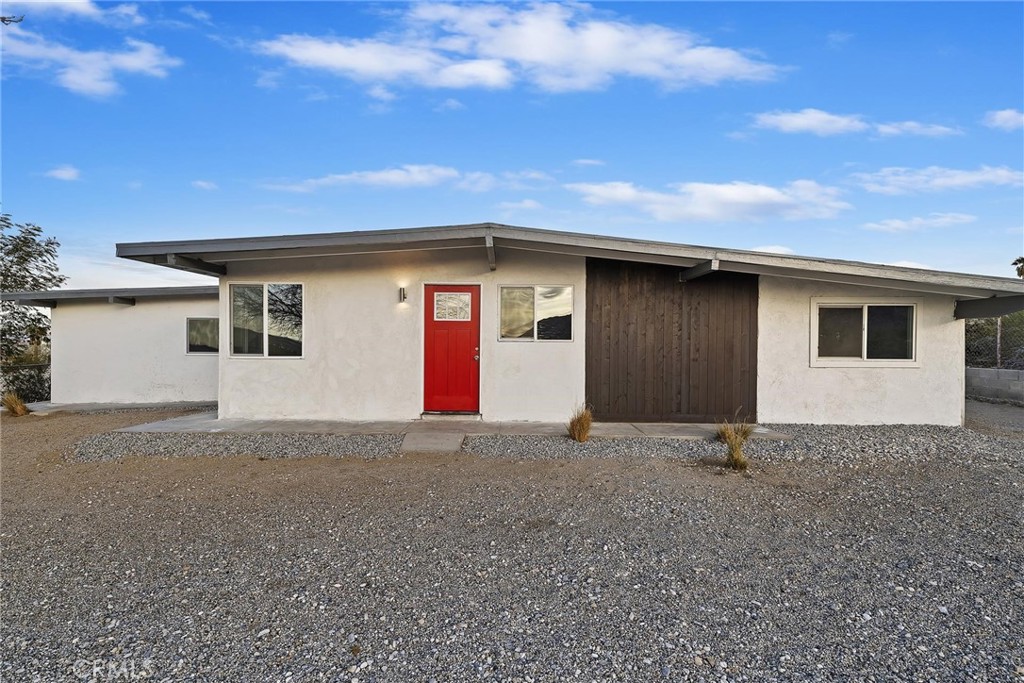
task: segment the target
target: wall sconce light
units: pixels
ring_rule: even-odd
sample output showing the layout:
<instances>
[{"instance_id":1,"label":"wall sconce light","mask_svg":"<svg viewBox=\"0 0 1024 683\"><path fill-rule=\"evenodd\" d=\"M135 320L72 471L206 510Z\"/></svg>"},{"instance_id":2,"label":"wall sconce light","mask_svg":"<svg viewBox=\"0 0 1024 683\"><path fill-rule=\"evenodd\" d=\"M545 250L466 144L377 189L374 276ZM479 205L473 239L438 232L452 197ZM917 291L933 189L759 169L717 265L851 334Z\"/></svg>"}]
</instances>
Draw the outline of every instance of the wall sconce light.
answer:
<instances>
[{"instance_id":1,"label":"wall sconce light","mask_svg":"<svg viewBox=\"0 0 1024 683\"><path fill-rule=\"evenodd\" d=\"M398 299L399 303L404 303L407 298L406 287L400 287L398 293Z\"/></svg>"}]
</instances>

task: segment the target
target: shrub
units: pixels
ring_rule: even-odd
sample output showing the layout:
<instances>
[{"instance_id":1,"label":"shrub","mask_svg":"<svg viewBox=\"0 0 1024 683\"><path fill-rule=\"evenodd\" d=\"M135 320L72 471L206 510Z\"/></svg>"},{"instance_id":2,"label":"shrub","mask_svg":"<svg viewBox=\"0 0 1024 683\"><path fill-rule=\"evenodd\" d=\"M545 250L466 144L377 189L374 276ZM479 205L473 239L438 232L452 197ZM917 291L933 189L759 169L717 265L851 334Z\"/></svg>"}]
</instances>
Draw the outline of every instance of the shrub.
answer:
<instances>
[{"instance_id":1,"label":"shrub","mask_svg":"<svg viewBox=\"0 0 1024 683\"><path fill-rule=\"evenodd\" d=\"M582 443L588 440L593 419L590 407L586 405L582 405L573 412L567 425L568 436L575 441Z\"/></svg>"},{"instance_id":2,"label":"shrub","mask_svg":"<svg viewBox=\"0 0 1024 683\"><path fill-rule=\"evenodd\" d=\"M752 434L754 430L754 425L742 421L730 423L726 421L718 426L717 434L720 441L724 442L728 446L727 462L728 466L737 471L745 471L750 464L743 451L743 446Z\"/></svg>"},{"instance_id":3,"label":"shrub","mask_svg":"<svg viewBox=\"0 0 1024 683\"><path fill-rule=\"evenodd\" d=\"M16 392L5 392L0 400L0 404L13 416L18 417L27 415L31 412Z\"/></svg>"},{"instance_id":4,"label":"shrub","mask_svg":"<svg viewBox=\"0 0 1024 683\"><path fill-rule=\"evenodd\" d=\"M34 364L32 365L13 365L3 366L0 375L0 384L4 393L13 391L25 401L29 402L46 401L50 399L50 365Z\"/></svg>"}]
</instances>

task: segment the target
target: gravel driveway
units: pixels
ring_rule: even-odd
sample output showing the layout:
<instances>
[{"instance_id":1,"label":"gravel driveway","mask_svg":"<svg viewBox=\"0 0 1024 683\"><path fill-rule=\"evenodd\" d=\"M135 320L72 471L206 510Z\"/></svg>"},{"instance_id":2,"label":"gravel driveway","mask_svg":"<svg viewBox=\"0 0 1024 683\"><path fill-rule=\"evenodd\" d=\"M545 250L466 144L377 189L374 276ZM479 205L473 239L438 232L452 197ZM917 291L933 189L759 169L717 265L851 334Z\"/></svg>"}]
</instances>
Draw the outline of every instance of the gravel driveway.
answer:
<instances>
[{"instance_id":1,"label":"gravel driveway","mask_svg":"<svg viewBox=\"0 0 1024 683\"><path fill-rule=\"evenodd\" d=\"M746 478L691 459L656 457L526 459L470 455L302 459L129 457L107 462L70 462L58 455L89 434L156 419L153 413L2 418L2 625L0 673L4 681L156 680L177 681L803 681L807 680L1012 681L1024 676L1024 477L1020 470L1024 440L969 431L833 430L794 429L799 457L765 456Z\"/></svg>"}]
</instances>

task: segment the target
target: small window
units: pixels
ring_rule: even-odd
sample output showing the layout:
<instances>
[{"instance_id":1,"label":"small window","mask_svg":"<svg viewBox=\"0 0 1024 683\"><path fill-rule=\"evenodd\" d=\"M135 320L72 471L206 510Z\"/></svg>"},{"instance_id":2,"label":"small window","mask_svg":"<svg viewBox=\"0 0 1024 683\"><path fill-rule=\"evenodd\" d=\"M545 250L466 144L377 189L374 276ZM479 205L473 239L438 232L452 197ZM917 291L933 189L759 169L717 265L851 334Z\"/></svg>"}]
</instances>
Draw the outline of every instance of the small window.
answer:
<instances>
[{"instance_id":1,"label":"small window","mask_svg":"<svg viewBox=\"0 0 1024 683\"><path fill-rule=\"evenodd\" d=\"M500 322L499 339L504 340L545 341L572 341L573 286L502 286L499 291L500 305Z\"/></svg>"},{"instance_id":2,"label":"small window","mask_svg":"<svg viewBox=\"0 0 1024 683\"><path fill-rule=\"evenodd\" d=\"M916 365L915 343L916 337L916 303L900 301L889 301L874 303L851 303L835 301L815 300L812 322L812 366L838 367L862 365L879 367L893 365Z\"/></svg>"},{"instance_id":3,"label":"small window","mask_svg":"<svg viewBox=\"0 0 1024 683\"><path fill-rule=\"evenodd\" d=\"M434 321L470 321L472 313L471 298L471 293L445 292L435 292L434 297Z\"/></svg>"},{"instance_id":4,"label":"small window","mask_svg":"<svg viewBox=\"0 0 1024 683\"><path fill-rule=\"evenodd\" d=\"M216 354L219 350L219 320L215 318L187 318L187 354Z\"/></svg>"},{"instance_id":5,"label":"small window","mask_svg":"<svg viewBox=\"0 0 1024 683\"><path fill-rule=\"evenodd\" d=\"M302 357L303 293L302 284L274 284L243 284L230 286L232 342L232 354L247 356Z\"/></svg>"}]
</instances>

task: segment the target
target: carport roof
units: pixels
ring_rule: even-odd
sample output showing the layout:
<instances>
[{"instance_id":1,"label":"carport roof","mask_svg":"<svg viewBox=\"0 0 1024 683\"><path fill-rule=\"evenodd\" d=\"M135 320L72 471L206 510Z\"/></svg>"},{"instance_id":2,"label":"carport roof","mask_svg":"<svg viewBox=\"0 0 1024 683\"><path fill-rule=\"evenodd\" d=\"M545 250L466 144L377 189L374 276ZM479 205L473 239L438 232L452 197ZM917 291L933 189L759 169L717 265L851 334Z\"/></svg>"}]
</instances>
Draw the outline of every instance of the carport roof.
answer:
<instances>
[{"instance_id":1,"label":"carport roof","mask_svg":"<svg viewBox=\"0 0 1024 683\"><path fill-rule=\"evenodd\" d=\"M477 249L493 270L500 266L500 250L513 249L679 266L682 280L692 279L717 270L904 290L909 292L947 294L960 299L1001 299L986 305L985 315L1024 309L1024 280L829 259L786 255L574 233L490 223L401 229L239 238L227 238L117 244L117 256L198 273L223 276L234 262L442 249ZM978 309L960 317L973 317Z\"/></svg>"}]
</instances>

